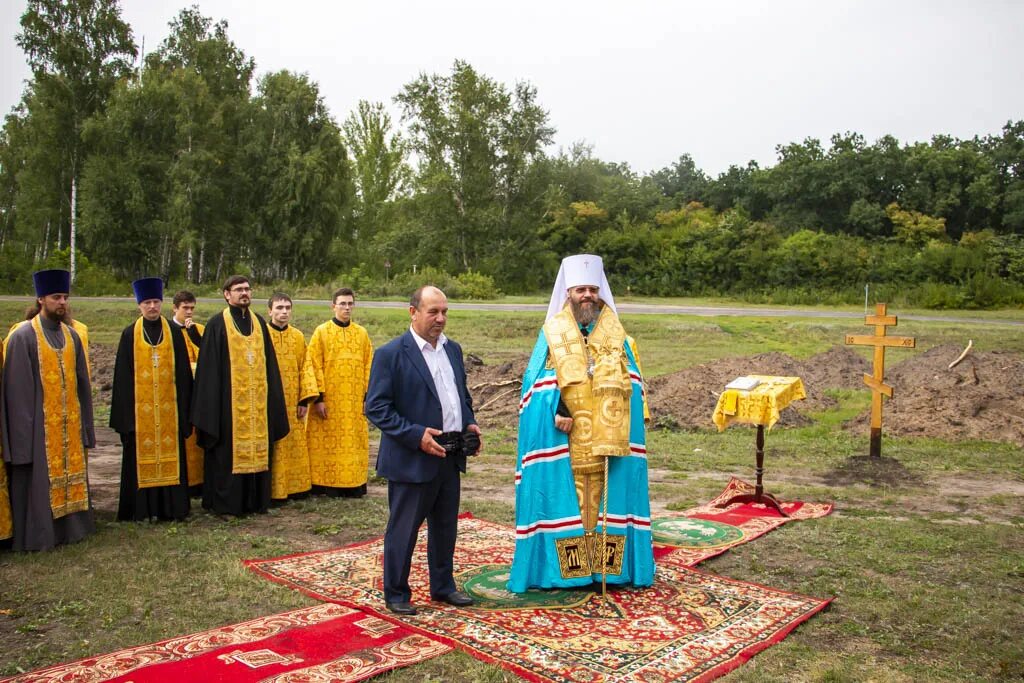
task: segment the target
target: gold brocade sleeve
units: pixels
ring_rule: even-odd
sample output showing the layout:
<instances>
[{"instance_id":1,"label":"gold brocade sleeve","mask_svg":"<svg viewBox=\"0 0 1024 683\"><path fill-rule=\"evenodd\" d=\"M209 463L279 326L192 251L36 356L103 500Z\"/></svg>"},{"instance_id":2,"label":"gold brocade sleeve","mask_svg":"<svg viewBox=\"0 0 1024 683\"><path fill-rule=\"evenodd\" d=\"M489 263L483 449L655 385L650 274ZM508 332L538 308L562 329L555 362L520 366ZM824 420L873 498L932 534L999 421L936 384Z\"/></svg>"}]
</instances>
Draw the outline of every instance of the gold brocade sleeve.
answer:
<instances>
[{"instance_id":1,"label":"gold brocade sleeve","mask_svg":"<svg viewBox=\"0 0 1024 683\"><path fill-rule=\"evenodd\" d=\"M308 354L308 348L303 335L299 332L298 338L297 342L299 346L298 358L299 390L298 401L300 402L317 397L319 393L312 367L306 361ZM295 406L290 406L291 410Z\"/></svg>"},{"instance_id":2,"label":"gold brocade sleeve","mask_svg":"<svg viewBox=\"0 0 1024 683\"><path fill-rule=\"evenodd\" d=\"M324 336L321 325L314 330L310 343L306 350L305 361L304 380L310 383L314 396L326 393L326 385L324 373Z\"/></svg>"}]
</instances>

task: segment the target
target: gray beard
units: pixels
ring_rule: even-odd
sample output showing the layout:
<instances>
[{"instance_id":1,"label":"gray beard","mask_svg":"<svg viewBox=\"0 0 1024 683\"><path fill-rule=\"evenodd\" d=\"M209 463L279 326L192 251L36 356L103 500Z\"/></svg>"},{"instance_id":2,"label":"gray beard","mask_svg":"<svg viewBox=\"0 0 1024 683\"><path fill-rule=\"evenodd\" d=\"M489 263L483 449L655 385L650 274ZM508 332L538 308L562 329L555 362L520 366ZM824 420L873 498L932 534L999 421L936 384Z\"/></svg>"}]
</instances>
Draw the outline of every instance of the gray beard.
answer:
<instances>
[{"instance_id":1,"label":"gray beard","mask_svg":"<svg viewBox=\"0 0 1024 683\"><path fill-rule=\"evenodd\" d=\"M586 309L582 305L570 300L570 303L573 315L579 325L588 326L598 318L603 307L603 303L599 300Z\"/></svg>"}]
</instances>

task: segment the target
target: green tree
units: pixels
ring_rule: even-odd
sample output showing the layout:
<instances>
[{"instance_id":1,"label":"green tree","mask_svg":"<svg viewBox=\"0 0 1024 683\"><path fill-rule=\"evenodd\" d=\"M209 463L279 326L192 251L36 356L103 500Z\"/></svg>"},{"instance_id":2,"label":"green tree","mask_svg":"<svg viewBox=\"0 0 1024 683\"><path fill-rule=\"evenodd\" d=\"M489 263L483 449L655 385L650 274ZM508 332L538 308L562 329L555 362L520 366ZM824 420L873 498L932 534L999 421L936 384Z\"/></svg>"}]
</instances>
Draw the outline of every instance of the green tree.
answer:
<instances>
[{"instance_id":1,"label":"green tree","mask_svg":"<svg viewBox=\"0 0 1024 683\"><path fill-rule=\"evenodd\" d=\"M176 147L173 151L174 162L169 168L167 225L161 247L166 254L185 254L187 279L191 281L221 280L228 270L234 270L250 256L249 232L253 195L252 170L244 165L242 134L251 117L250 85L256 64L229 38L227 21L215 22L192 7L181 11L170 23L170 34L155 52L147 55L143 79L175 79L184 95L175 114Z\"/></svg>"},{"instance_id":2,"label":"green tree","mask_svg":"<svg viewBox=\"0 0 1024 683\"><path fill-rule=\"evenodd\" d=\"M916 211L909 211L901 209L898 203L893 203L886 207L886 213L893 225L897 240L910 246L921 247L934 240L943 240L946 236L945 219L932 217Z\"/></svg>"},{"instance_id":3,"label":"green tree","mask_svg":"<svg viewBox=\"0 0 1024 683\"><path fill-rule=\"evenodd\" d=\"M990 138L986 143L987 152L996 170L998 213L998 222L992 227L1003 232L1024 235L1024 120L1006 122L1001 136Z\"/></svg>"},{"instance_id":4,"label":"green tree","mask_svg":"<svg viewBox=\"0 0 1024 683\"><path fill-rule=\"evenodd\" d=\"M77 187L87 152L82 139L83 124L91 116L102 110L116 82L130 73L136 52L130 28L121 18L117 0L30 0L21 19L22 30L16 37L17 43L25 52L33 74L32 103L28 108L30 115L47 111L46 124L36 120L35 126L51 125L53 130L38 135L53 141L54 149L26 148L27 155L57 155L60 163L51 172L61 175L52 183L25 182L20 203L52 207L61 203L67 207L59 211L62 223L55 226L58 236L66 223L69 241L72 278L76 268ZM60 193L46 191L46 185L60 187ZM35 163L36 169L54 166L48 163Z\"/></svg>"},{"instance_id":5,"label":"green tree","mask_svg":"<svg viewBox=\"0 0 1024 683\"><path fill-rule=\"evenodd\" d=\"M245 134L248 153L247 165L253 172L252 260L255 274L265 279L303 279L312 274L330 274L337 265L330 261L331 250L323 248L340 236L348 246L352 244L351 233L341 234L351 208L351 192L345 151L340 131L331 118L315 85L307 76L281 71L263 77L259 83L252 121Z\"/></svg>"},{"instance_id":6,"label":"green tree","mask_svg":"<svg viewBox=\"0 0 1024 683\"><path fill-rule=\"evenodd\" d=\"M356 193L354 211L356 245L362 247L363 242L371 242L382 248L379 254L382 261L389 261L399 255L386 247L387 241L382 235L395 223L395 199L406 191L411 180L411 171L407 164L408 145L399 132L393 129L391 119L381 103L371 103L364 100L359 102L356 108L342 124L344 139L350 154Z\"/></svg>"},{"instance_id":7,"label":"green tree","mask_svg":"<svg viewBox=\"0 0 1024 683\"><path fill-rule=\"evenodd\" d=\"M247 166L242 135L253 116L248 86L255 64L228 39L226 24L201 16L195 8L182 11L170 24L171 34L156 51L147 55L145 67L138 79L123 83L114 94L107 112L91 120L88 130L100 153L87 166L91 194L83 216L91 249L122 274L184 274L188 281L220 280L226 271L240 267L252 257L253 169Z\"/></svg>"},{"instance_id":8,"label":"green tree","mask_svg":"<svg viewBox=\"0 0 1024 683\"><path fill-rule=\"evenodd\" d=\"M705 201L707 189L710 181L703 171L697 168L690 154L683 154L670 167L666 167L652 174L651 177L665 196L673 198L678 206L683 206L693 201Z\"/></svg>"},{"instance_id":9,"label":"green tree","mask_svg":"<svg viewBox=\"0 0 1024 683\"><path fill-rule=\"evenodd\" d=\"M554 131L547 123L548 115L536 101L536 88L521 82L511 89L475 71L467 62L456 61L449 76L424 74L406 86L395 99L403 109L403 120L408 124L411 147L420 160L415 182L421 196L414 204L418 226L429 262L462 272L471 269L493 274L502 270L515 272L529 265L522 257L529 254L534 236L521 212L539 209L535 192L528 193L531 164L543 157L543 148L550 142Z\"/></svg>"}]
</instances>

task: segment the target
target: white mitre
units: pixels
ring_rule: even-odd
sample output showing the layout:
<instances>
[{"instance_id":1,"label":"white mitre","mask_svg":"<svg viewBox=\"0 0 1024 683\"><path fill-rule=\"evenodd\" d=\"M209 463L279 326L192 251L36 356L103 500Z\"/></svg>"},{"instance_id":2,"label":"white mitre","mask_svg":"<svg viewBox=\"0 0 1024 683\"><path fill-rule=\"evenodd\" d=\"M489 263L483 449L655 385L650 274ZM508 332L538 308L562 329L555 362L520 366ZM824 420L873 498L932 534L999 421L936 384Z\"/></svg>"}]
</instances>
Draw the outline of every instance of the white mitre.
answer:
<instances>
[{"instance_id":1,"label":"white mitre","mask_svg":"<svg viewBox=\"0 0 1024 683\"><path fill-rule=\"evenodd\" d=\"M561 311L568 299L567 290L579 286L588 285L598 287L601 300L617 313L612 293L603 269L603 263L600 256L589 254L579 254L566 257L562 260L553 290L546 319L550 319Z\"/></svg>"}]
</instances>

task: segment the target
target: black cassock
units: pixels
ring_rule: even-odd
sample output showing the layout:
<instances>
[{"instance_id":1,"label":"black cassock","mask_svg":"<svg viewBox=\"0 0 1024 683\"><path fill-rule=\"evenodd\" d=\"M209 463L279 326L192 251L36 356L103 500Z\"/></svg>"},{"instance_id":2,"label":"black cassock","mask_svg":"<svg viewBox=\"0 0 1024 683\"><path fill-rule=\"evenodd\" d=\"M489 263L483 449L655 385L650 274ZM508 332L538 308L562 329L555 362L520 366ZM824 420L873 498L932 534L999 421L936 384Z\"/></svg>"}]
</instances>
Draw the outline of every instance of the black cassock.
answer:
<instances>
[{"instance_id":1,"label":"black cassock","mask_svg":"<svg viewBox=\"0 0 1024 683\"><path fill-rule=\"evenodd\" d=\"M174 485L139 488L138 483L136 453L134 363L134 322L122 332L115 362L111 406L110 427L120 434L123 450L119 505L116 519L126 521L143 521L154 517L164 520L182 520L189 514L190 507L185 449L185 440L191 432L190 411L193 382L188 352L182 335L174 334L172 324L170 329L174 356L178 419L179 482ZM143 320L143 326L150 339L157 339L162 334L160 319L153 321Z\"/></svg>"},{"instance_id":2,"label":"black cassock","mask_svg":"<svg viewBox=\"0 0 1024 683\"><path fill-rule=\"evenodd\" d=\"M268 469L263 472L248 474L233 474L233 441L231 380L227 335L223 314L217 314L210 319L204 330L196 370L191 413L191 419L197 430L197 443L204 451L203 507L216 513L235 515L267 511L271 498L270 456L275 442L287 435L290 430L277 358L264 321L260 316L229 305L234 323L241 334L248 336L254 332L253 321L257 326L255 333L262 334L267 373Z\"/></svg>"}]
</instances>

